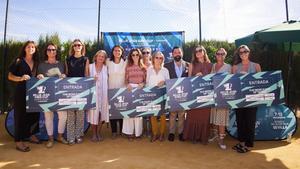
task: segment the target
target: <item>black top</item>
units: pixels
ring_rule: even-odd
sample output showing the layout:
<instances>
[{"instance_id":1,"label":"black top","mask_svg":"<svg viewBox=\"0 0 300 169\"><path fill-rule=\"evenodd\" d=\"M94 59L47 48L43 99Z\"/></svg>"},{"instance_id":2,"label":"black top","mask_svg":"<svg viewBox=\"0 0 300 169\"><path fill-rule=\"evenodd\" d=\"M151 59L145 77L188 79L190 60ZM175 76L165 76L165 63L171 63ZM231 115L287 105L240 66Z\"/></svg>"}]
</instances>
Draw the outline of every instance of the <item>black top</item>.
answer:
<instances>
[{"instance_id":1,"label":"black top","mask_svg":"<svg viewBox=\"0 0 300 169\"><path fill-rule=\"evenodd\" d=\"M66 60L68 72L68 77L85 77L85 72L86 62L88 58L84 56L77 58L73 56L69 56Z\"/></svg>"},{"instance_id":2,"label":"black top","mask_svg":"<svg viewBox=\"0 0 300 169\"><path fill-rule=\"evenodd\" d=\"M16 113L22 113L26 112L26 81L20 81L22 82L17 82L17 84L14 95L14 108ZM20 77L26 74L30 76L30 77L35 76L36 76L35 70L36 70L34 66L33 71L31 71L30 67L23 58L21 59L17 59L11 64L9 68L9 72L16 76L20 76Z\"/></svg>"},{"instance_id":3,"label":"black top","mask_svg":"<svg viewBox=\"0 0 300 169\"><path fill-rule=\"evenodd\" d=\"M26 74L30 76L30 77L35 76L36 76L35 66L32 71L31 71L30 67L23 58L19 59L19 58L17 59L11 64L9 68L9 73L10 71L13 75L17 76L21 76L20 77ZM24 81L20 82L16 82L21 85L21 84L25 86L26 82L27 81Z\"/></svg>"}]
</instances>

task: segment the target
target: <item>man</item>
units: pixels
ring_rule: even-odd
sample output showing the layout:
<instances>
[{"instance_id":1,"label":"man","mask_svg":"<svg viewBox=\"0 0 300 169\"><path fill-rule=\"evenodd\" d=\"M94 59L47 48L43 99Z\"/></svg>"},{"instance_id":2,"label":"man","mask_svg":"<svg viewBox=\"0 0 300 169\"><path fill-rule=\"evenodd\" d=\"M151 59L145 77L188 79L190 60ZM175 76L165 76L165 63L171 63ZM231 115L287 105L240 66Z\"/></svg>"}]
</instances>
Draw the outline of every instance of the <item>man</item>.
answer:
<instances>
[{"instance_id":1,"label":"man","mask_svg":"<svg viewBox=\"0 0 300 169\"><path fill-rule=\"evenodd\" d=\"M176 46L172 50L172 55L173 61L170 62L165 64L164 67L168 69L170 77L170 79L183 77L187 77L188 75L188 67L189 63L185 62L183 59L183 53L181 48ZM185 111L178 111L174 112L170 112L169 121L169 133L168 140L172 142L175 138L176 120L177 115L178 117L178 129L179 139L180 141L184 141L183 138L183 132L185 116Z\"/></svg>"}]
</instances>

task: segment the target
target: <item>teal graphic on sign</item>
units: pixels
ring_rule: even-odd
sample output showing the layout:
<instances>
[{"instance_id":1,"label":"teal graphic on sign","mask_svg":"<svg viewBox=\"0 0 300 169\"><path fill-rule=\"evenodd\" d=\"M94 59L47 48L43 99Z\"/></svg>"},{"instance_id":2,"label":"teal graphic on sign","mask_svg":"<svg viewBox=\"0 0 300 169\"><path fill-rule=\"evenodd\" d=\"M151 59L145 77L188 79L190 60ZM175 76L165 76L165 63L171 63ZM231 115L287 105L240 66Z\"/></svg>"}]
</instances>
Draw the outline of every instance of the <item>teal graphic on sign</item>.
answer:
<instances>
[{"instance_id":1,"label":"teal graphic on sign","mask_svg":"<svg viewBox=\"0 0 300 169\"><path fill-rule=\"evenodd\" d=\"M275 105L270 107L264 106L259 106L257 110L256 117L257 121L256 122L255 136L255 140L281 140L293 135L295 132L297 127L297 123L295 115L289 108L283 105ZM230 113L229 118L229 125L227 128L228 133L232 136L236 138L237 138L237 133L236 114L234 110L233 109Z\"/></svg>"},{"instance_id":2,"label":"teal graphic on sign","mask_svg":"<svg viewBox=\"0 0 300 169\"><path fill-rule=\"evenodd\" d=\"M142 89L134 88L131 92L126 88L114 89L110 89L108 94L109 96L109 107L110 119L116 119L133 117L150 116L158 116L165 112L166 87L161 88L157 87L146 87Z\"/></svg>"},{"instance_id":3,"label":"teal graphic on sign","mask_svg":"<svg viewBox=\"0 0 300 169\"><path fill-rule=\"evenodd\" d=\"M91 108L96 107L95 90L95 83L94 78L77 77L60 79L60 78L51 77L47 77L40 80L33 78L26 82L26 112L45 112L49 111L70 110L86 110Z\"/></svg>"}]
</instances>

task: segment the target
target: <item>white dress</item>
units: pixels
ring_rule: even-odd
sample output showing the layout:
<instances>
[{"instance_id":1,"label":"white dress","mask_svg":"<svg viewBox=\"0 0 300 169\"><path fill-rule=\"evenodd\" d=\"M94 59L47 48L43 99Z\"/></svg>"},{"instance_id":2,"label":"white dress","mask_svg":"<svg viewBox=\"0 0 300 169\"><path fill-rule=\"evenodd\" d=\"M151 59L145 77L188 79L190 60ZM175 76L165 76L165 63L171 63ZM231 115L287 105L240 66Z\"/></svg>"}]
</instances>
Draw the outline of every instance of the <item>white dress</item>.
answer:
<instances>
[{"instance_id":1,"label":"white dress","mask_svg":"<svg viewBox=\"0 0 300 169\"><path fill-rule=\"evenodd\" d=\"M132 118L124 118L123 121L122 133L126 134L127 135L133 135L133 133L136 137L140 137L142 135L143 129L143 121L142 117L136 117ZM138 87L138 84L129 84L134 88Z\"/></svg>"},{"instance_id":2,"label":"white dress","mask_svg":"<svg viewBox=\"0 0 300 169\"><path fill-rule=\"evenodd\" d=\"M107 66L103 65L102 70L99 72L96 71L96 68L94 63L89 65L90 75L90 77L97 77L96 86L96 108L92 109L89 110L88 113L87 119L89 123L94 125L98 125L99 121L99 117L101 122L102 121L109 122L108 100L108 77Z\"/></svg>"}]
</instances>

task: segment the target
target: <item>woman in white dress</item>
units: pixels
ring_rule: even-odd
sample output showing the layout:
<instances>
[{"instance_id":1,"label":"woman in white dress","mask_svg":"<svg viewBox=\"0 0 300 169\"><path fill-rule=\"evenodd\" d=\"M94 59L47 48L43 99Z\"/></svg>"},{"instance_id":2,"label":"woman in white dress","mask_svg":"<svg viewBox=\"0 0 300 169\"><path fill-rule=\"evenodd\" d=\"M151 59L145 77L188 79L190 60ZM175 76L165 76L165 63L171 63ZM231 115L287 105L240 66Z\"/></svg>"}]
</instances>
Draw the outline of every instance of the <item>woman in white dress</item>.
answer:
<instances>
[{"instance_id":1,"label":"woman in white dress","mask_svg":"<svg viewBox=\"0 0 300 169\"><path fill-rule=\"evenodd\" d=\"M229 109L227 108L212 108L211 111L210 118L210 122L212 125L212 130L213 134L211 138L208 140L211 142L218 138L218 144L221 149L226 149L226 146L224 142L224 139L226 135L225 132L225 126L228 126L229 114ZM219 48L215 54L216 59L216 63L214 64L213 65L211 73L223 73L225 72L230 74L231 72L231 65L228 64L224 62L224 60L227 54L226 50L223 48Z\"/></svg>"},{"instance_id":2,"label":"woman in white dress","mask_svg":"<svg viewBox=\"0 0 300 169\"><path fill-rule=\"evenodd\" d=\"M108 88L111 89L115 89L122 88L126 87L125 82L125 70L127 62L126 63L125 58L123 55L124 51L123 47L119 45L115 45L112 50L111 58L109 59L107 59L108 75ZM117 136L117 125L119 122L119 132L121 135L123 123L123 119L110 119L110 123L112 132L112 139L115 139Z\"/></svg>"},{"instance_id":3,"label":"woman in white dress","mask_svg":"<svg viewBox=\"0 0 300 169\"><path fill-rule=\"evenodd\" d=\"M89 67L89 75L90 77L94 77L96 82L96 108L88 110L88 114L87 119L90 124L91 124L93 135L91 139L92 142L102 141L103 139L100 133L101 131L102 125L109 122L108 105L108 75L106 63L107 53L103 50L99 50L94 56L94 63L90 64Z\"/></svg>"}]
</instances>

